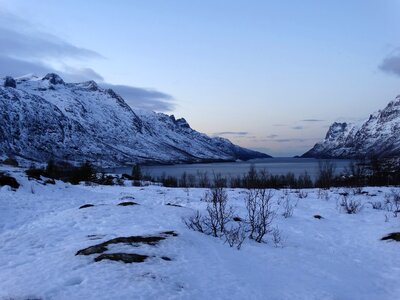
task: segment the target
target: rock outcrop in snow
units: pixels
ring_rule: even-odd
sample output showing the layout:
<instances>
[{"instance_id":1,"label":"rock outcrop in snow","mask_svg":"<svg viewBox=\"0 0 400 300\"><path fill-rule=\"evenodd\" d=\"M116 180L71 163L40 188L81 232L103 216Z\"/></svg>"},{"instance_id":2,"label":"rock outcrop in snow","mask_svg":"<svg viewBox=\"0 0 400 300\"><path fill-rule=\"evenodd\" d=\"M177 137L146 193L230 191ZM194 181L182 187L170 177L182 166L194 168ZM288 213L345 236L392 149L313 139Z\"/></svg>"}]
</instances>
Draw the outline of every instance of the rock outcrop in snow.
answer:
<instances>
[{"instance_id":1,"label":"rock outcrop in snow","mask_svg":"<svg viewBox=\"0 0 400 300\"><path fill-rule=\"evenodd\" d=\"M211 138L192 129L184 118L180 119L160 113L136 110L132 110L119 95L112 90L99 87L94 81L79 83L66 83L56 74L48 74L42 78L27 76L16 79L6 77L0 85L0 157L12 156L29 161L45 162L51 159L68 161L73 163L88 160L104 166L126 165L136 163L163 163L219 161L268 157L268 155L239 147L222 138Z\"/></svg>"},{"instance_id":2,"label":"rock outcrop in snow","mask_svg":"<svg viewBox=\"0 0 400 300\"><path fill-rule=\"evenodd\" d=\"M360 125L356 125L347 123L332 123L324 140L316 144L313 148L301 156L303 157L326 158L355 158L378 157L391 157L400 156L400 95L395 100L391 101L384 109L370 115L369 119L364 122Z\"/></svg>"}]
</instances>

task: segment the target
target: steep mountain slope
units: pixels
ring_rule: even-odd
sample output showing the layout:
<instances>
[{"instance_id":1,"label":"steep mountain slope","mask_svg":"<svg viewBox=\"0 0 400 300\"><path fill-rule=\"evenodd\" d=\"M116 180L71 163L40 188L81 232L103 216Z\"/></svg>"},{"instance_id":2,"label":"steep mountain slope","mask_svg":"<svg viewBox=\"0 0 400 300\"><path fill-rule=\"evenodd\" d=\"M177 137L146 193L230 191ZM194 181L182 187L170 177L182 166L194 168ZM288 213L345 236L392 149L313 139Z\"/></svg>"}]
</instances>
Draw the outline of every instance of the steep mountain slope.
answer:
<instances>
[{"instance_id":1,"label":"steep mountain slope","mask_svg":"<svg viewBox=\"0 0 400 300\"><path fill-rule=\"evenodd\" d=\"M322 142L318 143L310 150L301 156L304 157L327 158L345 158L380 157L391 157L400 155L400 95L395 100L391 101L384 109L373 114L363 123L359 127L353 124L343 123L333 123L329 129L325 138Z\"/></svg>"},{"instance_id":2,"label":"steep mountain slope","mask_svg":"<svg viewBox=\"0 0 400 300\"><path fill-rule=\"evenodd\" d=\"M0 88L0 157L10 155L34 161L44 162L51 158L76 162L87 160L106 166L148 162L168 163L230 160L269 157L264 154L239 147L222 138L211 138L192 129L185 120L159 113L132 110L119 95L110 89L102 89L93 81L81 83L65 83L57 74L49 74L42 78L31 76L22 77L15 80L9 77L5 78Z\"/></svg>"}]
</instances>

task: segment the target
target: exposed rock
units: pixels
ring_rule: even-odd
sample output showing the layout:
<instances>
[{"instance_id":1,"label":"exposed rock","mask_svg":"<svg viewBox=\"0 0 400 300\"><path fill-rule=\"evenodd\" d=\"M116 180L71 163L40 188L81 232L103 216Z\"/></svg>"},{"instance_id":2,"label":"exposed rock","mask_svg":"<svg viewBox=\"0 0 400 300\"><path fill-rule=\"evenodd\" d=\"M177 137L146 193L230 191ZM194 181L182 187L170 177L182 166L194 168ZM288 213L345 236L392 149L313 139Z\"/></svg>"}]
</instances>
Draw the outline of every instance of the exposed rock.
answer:
<instances>
[{"instance_id":1,"label":"exposed rock","mask_svg":"<svg viewBox=\"0 0 400 300\"><path fill-rule=\"evenodd\" d=\"M86 204L81 206L78 208L81 209L92 207L95 205L91 204Z\"/></svg>"},{"instance_id":2,"label":"exposed rock","mask_svg":"<svg viewBox=\"0 0 400 300\"><path fill-rule=\"evenodd\" d=\"M7 87L16 88L16 81L14 80L15 79L9 76L6 76L5 79L4 83L4 87Z\"/></svg>"},{"instance_id":3,"label":"exposed rock","mask_svg":"<svg viewBox=\"0 0 400 300\"><path fill-rule=\"evenodd\" d=\"M114 244L124 243L125 244L145 244L154 246L158 244L160 241L164 240L169 236L177 236L177 233L173 231L166 231L159 234L160 235L141 236L119 237L107 241L93 246L88 247L77 252L76 255L88 255L96 253L102 253L108 250L107 246Z\"/></svg>"},{"instance_id":4,"label":"exposed rock","mask_svg":"<svg viewBox=\"0 0 400 300\"><path fill-rule=\"evenodd\" d=\"M181 205L170 203L165 204L168 206L181 207L183 207Z\"/></svg>"},{"instance_id":5,"label":"exposed rock","mask_svg":"<svg viewBox=\"0 0 400 300\"><path fill-rule=\"evenodd\" d=\"M76 254L77 255L89 255L98 253L102 253L108 250L106 246L102 243L100 244L88 247L84 249L79 250Z\"/></svg>"},{"instance_id":6,"label":"exposed rock","mask_svg":"<svg viewBox=\"0 0 400 300\"><path fill-rule=\"evenodd\" d=\"M94 259L96 262L107 259L105 260L121 261L125 263L140 263L145 261L149 256L145 255L136 254L130 253L106 253L108 254L103 254L99 256Z\"/></svg>"},{"instance_id":7,"label":"exposed rock","mask_svg":"<svg viewBox=\"0 0 400 300\"><path fill-rule=\"evenodd\" d=\"M119 206L128 206L139 205L139 204L135 202L128 201L126 202L122 202L117 205Z\"/></svg>"},{"instance_id":8,"label":"exposed rock","mask_svg":"<svg viewBox=\"0 0 400 300\"><path fill-rule=\"evenodd\" d=\"M179 235L174 231L163 231L165 232L160 232L163 234L173 236L175 237Z\"/></svg>"},{"instance_id":9,"label":"exposed rock","mask_svg":"<svg viewBox=\"0 0 400 300\"><path fill-rule=\"evenodd\" d=\"M395 241L400 242L400 232L395 232L391 233L381 238L381 240L391 240Z\"/></svg>"},{"instance_id":10,"label":"exposed rock","mask_svg":"<svg viewBox=\"0 0 400 300\"><path fill-rule=\"evenodd\" d=\"M55 85L60 84L64 85L65 83L62 78L58 75L54 73L48 73L47 75L42 78L42 80L48 80L50 83Z\"/></svg>"},{"instance_id":11,"label":"exposed rock","mask_svg":"<svg viewBox=\"0 0 400 300\"><path fill-rule=\"evenodd\" d=\"M160 258L166 261L171 261L171 258L164 256L163 256Z\"/></svg>"}]
</instances>

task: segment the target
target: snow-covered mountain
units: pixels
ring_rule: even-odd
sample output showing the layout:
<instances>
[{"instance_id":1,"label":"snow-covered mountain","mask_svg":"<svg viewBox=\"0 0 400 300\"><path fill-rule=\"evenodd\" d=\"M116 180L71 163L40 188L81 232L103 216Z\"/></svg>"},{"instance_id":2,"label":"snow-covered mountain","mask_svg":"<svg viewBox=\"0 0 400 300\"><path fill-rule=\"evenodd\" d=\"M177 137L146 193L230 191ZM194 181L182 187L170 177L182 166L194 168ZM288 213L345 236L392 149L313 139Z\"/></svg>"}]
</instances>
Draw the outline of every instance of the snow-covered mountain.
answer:
<instances>
[{"instance_id":1,"label":"snow-covered mountain","mask_svg":"<svg viewBox=\"0 0 400 300\"><path fill-rule=\"evenodd\" d=\"M185 119L180 119L160 113L137 110L133 110L114 90L100 88L94 81L79 83L66 83L57 74L48 74L44 77L27 76L14 79L6 76L0 83L0 157L12 156L29 161L45 162L51 159L80 162L86 159L103 166L124 165L140 162L164 163L217 161L269 157L268 155L239 147L222 138L211 138L192 129Z\"/></svg>"},{"instance_id":2,"label":"snow-covered mountain","mask_svg":"<svg viewBox=\"0 0 400 300\"><path fill-rule=\"evenodd\" d=\"M301 156L304 157L327 158L352 158L375 157L389 157L400 156L400 97L399 95L383 109L373 114L364 122L358 125L347 123L333 123L330 127L324 140L318 143L310 150Z\"/></svg>"}]
</instances>

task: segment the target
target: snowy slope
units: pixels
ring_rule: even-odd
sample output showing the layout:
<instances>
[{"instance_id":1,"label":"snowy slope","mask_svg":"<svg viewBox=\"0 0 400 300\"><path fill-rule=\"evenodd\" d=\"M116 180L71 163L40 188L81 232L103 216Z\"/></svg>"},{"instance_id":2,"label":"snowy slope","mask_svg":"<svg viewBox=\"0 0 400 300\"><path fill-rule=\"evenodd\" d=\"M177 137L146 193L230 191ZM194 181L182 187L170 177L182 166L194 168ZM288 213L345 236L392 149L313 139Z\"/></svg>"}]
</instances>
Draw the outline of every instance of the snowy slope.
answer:
<instances>
[{"instance_id":1,"label":"snowy slope","mask_svg":"<svg viewBox=\"0 0 400 300\"><path fill-rule=\"evenodd\" d=\"M359 125L344 123L333 123L329 129L324 141L318 143L301 157L328 158L359 158L368 156L389 157L400 155L400 95L395 100L391 101L384 109L370 115L369 119Z\"/></svg>"},{"instance_id":2,"label":"snowy slope","mask_svg":"<svg viewBox=\"0 0 400 300\"><path fill-rule=\"evenodd\" d=\"M155 186L144 187L74 186L61 182L51 185L43 185L35 181L28 181L18 169L9 170L22 185L16 192L6 187L0 188L0 299L58 299L97 299L287 299L396 300L400 292L398 281L400 277L400 243L380 241L381 237L390 232L399 231L399 220L391 216L385 221L386 211L372 209L368 201L384 201L385 194L390 192L389 188L365 188L369 194L356 196L365 206L359 214L349 215L339 211L336 203L341 190L331 189L321 199L317 190L308 190L308 197L299 200L296 191L274 191L274 202L289 195L292 203L298 202L292 217L284 219L279 212L273 224L280 228L284 240L281 247L275 248L269 237L262 245L246 239L241 250L231 248L221 240L188 229L180 219L191 215L198 209L204 212L205 202L200 200L204 194L205 189L171 189ZM121 236L155 234L166 230L175 230L179 236L167 238L157 246L144 246L114 245L109 251L145 254L154 256L143 263L125 264L121 262L106 261L94 262L95 255L74 256L78 250ZM229 201L241 217L245 217L244 190L228 190ZM116 205L122 200L132 199L141 205L122 207ZM78 209L82 204L93 203L94 207ZM318 213L325 218L318 220L312 217ZM183 207L167 206L166 203L178 204ZM160 259L161 255L169 257L171 261Z\"/></svg>"},{"instance_id":3,"label":"snowy slope","mask_svg":"<svg viewBox=\"0 0 400 300\"><path fill-rule=\"evenodd\" d=\"M264 154L239 147L222 138L211 138L192 129L185 120L159 113L132 110L112 89L102 89L93 81L78 83L65 83L57 74L49 74L42 78L31 75L15 79L9 78L4 79L0 91L0 112L2 116L0 124L0 156L12 155L34 161L45 162L51 158L76 162L88 159L98 164L109 165L131 164L137 162L157 162L166 163L248 159L268 156Z\"/></svg>"}]
</instances>

